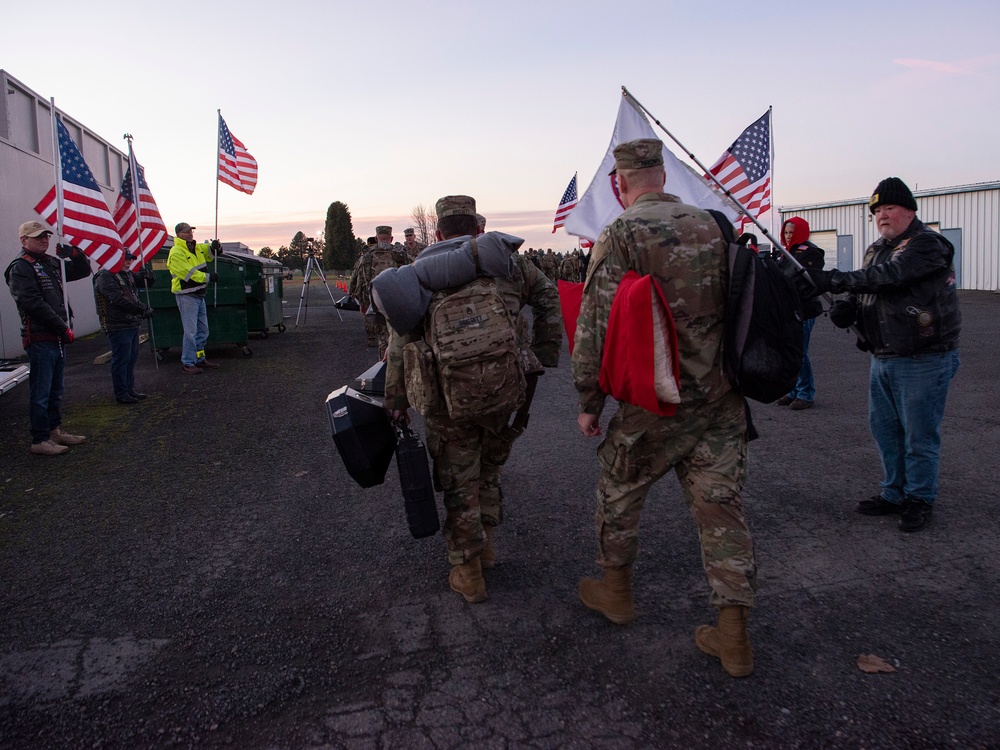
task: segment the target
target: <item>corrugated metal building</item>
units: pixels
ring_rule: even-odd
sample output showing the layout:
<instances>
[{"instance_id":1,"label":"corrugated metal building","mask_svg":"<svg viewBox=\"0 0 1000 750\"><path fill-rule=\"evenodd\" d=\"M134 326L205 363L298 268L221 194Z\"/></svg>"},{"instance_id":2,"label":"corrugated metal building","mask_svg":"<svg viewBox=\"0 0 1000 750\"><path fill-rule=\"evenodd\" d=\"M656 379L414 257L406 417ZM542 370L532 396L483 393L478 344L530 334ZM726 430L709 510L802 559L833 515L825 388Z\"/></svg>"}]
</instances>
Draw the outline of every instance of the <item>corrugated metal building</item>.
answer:
<instances>
[{"instance_id":1,"label":"corrugated metal building","mask_svg":"<svg viewBox=\"0 0 1000 750\"><path fill-rule=\"evenodd\" d=\"M17 230L22 222L40 218L33 208L54 184L51 107L49 100L36 93L4 71L0 70L3 95L0 99L0 270L5 269L21 250ZM127 155L60 110L60 115L112 207L127 167ZM99 330L91 283L87 279L67 284L70 302L74 313L74 330L80 336ZM5 286L0 289L0 358L13 358L23 354L20 336L20 321L12 298Z\"/></svg>"},{"instance_id":2,"label":"corrugated metal building","mask_svg":"<svg viewBox=\"0 0 1000 750\"><path fill-rule=\"evenodd\" d=\"M955 263L956 277L960 288L983 290L1000 289L1000 181L914 192L918 207L917 217L949 239L956 248ZM880 237L868 208L868 197L849 200L798 206L778 207L782 222L793 216L800 216L810 223L812 241L826 250L826 267L853 270L861 267L866 248Z\"/></svg>"}]
</instances>

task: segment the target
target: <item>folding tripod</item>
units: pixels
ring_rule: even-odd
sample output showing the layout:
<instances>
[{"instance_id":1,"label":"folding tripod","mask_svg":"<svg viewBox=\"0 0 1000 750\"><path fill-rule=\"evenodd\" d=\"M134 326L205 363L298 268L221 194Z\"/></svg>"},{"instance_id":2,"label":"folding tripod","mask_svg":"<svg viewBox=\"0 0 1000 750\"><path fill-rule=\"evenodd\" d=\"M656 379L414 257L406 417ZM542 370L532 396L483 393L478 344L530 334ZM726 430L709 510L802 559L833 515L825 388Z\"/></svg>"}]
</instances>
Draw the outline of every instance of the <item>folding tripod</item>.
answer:
<instances>
[{"instance_id":1,"label":"folding tripod","mask_svg":"<svg viewBox=\"0 0 1000 750\"><path fill-rule=\"evenodd\" d=\"M336 301L324 275L320 262L316 260L315 251L309 250L306 265L304 272L302 290L300 294L300 299L295 322L295 326L298 326L299 318L303 311L303 301L305 302L306 314L308 307L308 295L309 285L312 275L315 274L321 279L329 294L332 301L336 304ZM342 323L343 318L338 308L335 308ZM303 323L307 315L303 315Z\"/></svg>"}]
</instances>

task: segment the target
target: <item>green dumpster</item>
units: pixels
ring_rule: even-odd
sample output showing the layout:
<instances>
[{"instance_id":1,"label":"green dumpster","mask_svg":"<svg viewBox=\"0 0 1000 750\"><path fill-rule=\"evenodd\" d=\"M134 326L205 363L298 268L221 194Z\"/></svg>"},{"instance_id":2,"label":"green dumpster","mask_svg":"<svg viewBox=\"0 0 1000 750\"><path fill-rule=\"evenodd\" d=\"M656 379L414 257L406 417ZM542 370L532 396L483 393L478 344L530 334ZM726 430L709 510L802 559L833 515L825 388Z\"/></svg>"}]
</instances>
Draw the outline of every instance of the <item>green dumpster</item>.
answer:
<instances>
[{"instance_id":1,"label":"green dumpster","mask_svg":"<svg viewBox=\"0 0 1000 750\"><path fill-rule=\"evenodd\" d=\"M284 332L282 297L283 299L282 263L277 260L239 253L239 257L244 261L246 267L245 284L248 331L260 334L263 339L268 336L268 329L274 327L280 332Z\"/></svg>"},{"instance_id":2,"label":"green dumpster","mask_svg":"<svg viewBox=\"0 0 1000 750\"><path fill-rule=\"evenodd\" d=\"M223 254L211 266L211 270L218 270L219 282L208 287L206 296L209 330L209 336L207 344L209 348L223 344L236 344L246 356L253 354L247 345L248 336L245 271L246 265L244 259ZM155 284L149 290L149 304L155 311L148 323L150 344L156 349L158 360L163 361L165 353L172 348L182 348L183 330L174 295L171 291L171 277L166 265L169 247L164 247L154 257L151 264L155 277ZM145 299L146 291L140 294Z\"/></svg>"}]
</instances>

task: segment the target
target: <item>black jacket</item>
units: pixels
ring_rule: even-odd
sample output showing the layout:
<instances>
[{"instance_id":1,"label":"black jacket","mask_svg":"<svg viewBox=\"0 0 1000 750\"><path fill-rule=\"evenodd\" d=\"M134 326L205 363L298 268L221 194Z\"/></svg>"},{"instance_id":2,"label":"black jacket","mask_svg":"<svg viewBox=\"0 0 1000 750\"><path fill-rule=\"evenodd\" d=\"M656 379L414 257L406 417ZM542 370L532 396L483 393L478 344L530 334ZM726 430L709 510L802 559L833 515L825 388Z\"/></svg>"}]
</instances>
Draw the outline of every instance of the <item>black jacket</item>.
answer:
<instances>
[{"instance_id":1,"label":"black jacket","mask_svg":"<svg viewBox=\"0 0 1000 750\"><path fill-rule=\"evenodd\" d=\"M824 250L810 241L792 245L788 250L799 264L809 271L823 269L825 255ZM803 314L804 319L816 318L824 311L819 296L802 300ZM771 252L780 268L789 262L786 256L780 250L775 250Z\"/></svg>"},{"instance_id":2,"label":"black jacket","mask_svg":"<svg viewBox=\"0 0 1000 750\"><path fill-rule=\"evenodd\" d=\"M18 309L22 324L21 333L24 346L40 341L58 341L64 338L70 327L66 317L59 258L48 254L34 255L22 250L21 254L10 263L5 271L4 276ZM67 282L85 278L91 271L89 261L83 252L76 249L67 263L66 270Z\"/></svg>"},{"instance_id":3,"label":"black jacket","mask_svg":"<svg viewBox=\"0 0 1000 750\"><path fill-rule=\"evenodd\" d=\"M105 270L99 271L93 278L96 307L104 333L115 331L132 329L140 327L147 305L140 299L137 282L147 287L152 285L152 272L133 273L126 268L116 273Z\"/></svg>"},{"instance_id":4,"label":"black jacket","mask_svg":"<svg viewBox=\"0 0 1000 750\"><path fill-rule=\"evenodd\" d=\"M867 249L862 269L849 272L832 272L830 279L832 292L852 292L859 308L858 325L872 346L874 355L881 357L909 356L921 353L950 351L958 346L961 323L953 264L954 249L950 242L915 218L903 233L893 240L879 239Z\"/></svg>"}]
</instances>

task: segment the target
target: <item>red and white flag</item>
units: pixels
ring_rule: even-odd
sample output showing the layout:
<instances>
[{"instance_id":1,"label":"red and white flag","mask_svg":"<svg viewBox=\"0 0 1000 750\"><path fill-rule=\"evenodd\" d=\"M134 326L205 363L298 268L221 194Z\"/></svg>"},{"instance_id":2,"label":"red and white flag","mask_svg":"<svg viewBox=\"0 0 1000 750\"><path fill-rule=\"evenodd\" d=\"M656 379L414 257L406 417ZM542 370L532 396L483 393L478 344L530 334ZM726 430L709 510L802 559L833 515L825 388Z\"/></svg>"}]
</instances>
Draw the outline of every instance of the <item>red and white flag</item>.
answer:
<instances>
[{"instance_id":1,"label":"red and white flag","mask_svg":"<svg viewBox=\"0 0 1000 750\"><path fill-rule=\"evenodd\" d=\"M231 133L220 112L219 119L218 180L242 192L253 194L258 178L258 163L246 149L243 143Z\"/></svg>"},{"instance_id":2,"label":"red and white flag","mask_svg":"<svg viewBox=\"0 0 1000 750\"><path fill-rule=\"evenodd\" d=\"M756 218L771 209L770 192L771 163L770 142L770 109L737 138L709 170L740 204L744 206L752 217ZM742 216L739 222L740 229L751 221L747 216Z\"/></svg>"},{"instance_id":3,"label":"red and white flag","mask_svg":"<svg viewBox=\"0 0 1000 750\"><path fill-rule=\"evenodd\" d=\"M58 226L59 203L61 194L63 218L61 230L63 239L80 248L102 268L116 273L123 267L124 251L115 222L104 195L83 157L58 115L52 114L56 119L60 174L54 186L34 208L51 226Z\"/></svg>"},{"instance_id":4,"label":"red and white flag","mask_svg":"<svg viewBox=\"0 0 1000 750\"><path fill-rule=\"evenodd\" d=\"M154 199L144 178L144 169L137 163L130 143L129 152L129 167L123 179L114 209L114 220L124 245L135 257L130 266L131 271L137 269L146 262L162 248L166 241L168 234ZM134 196L137 185L139 196L139 219L137 223Z\"/></svg>"}]
</instances>

